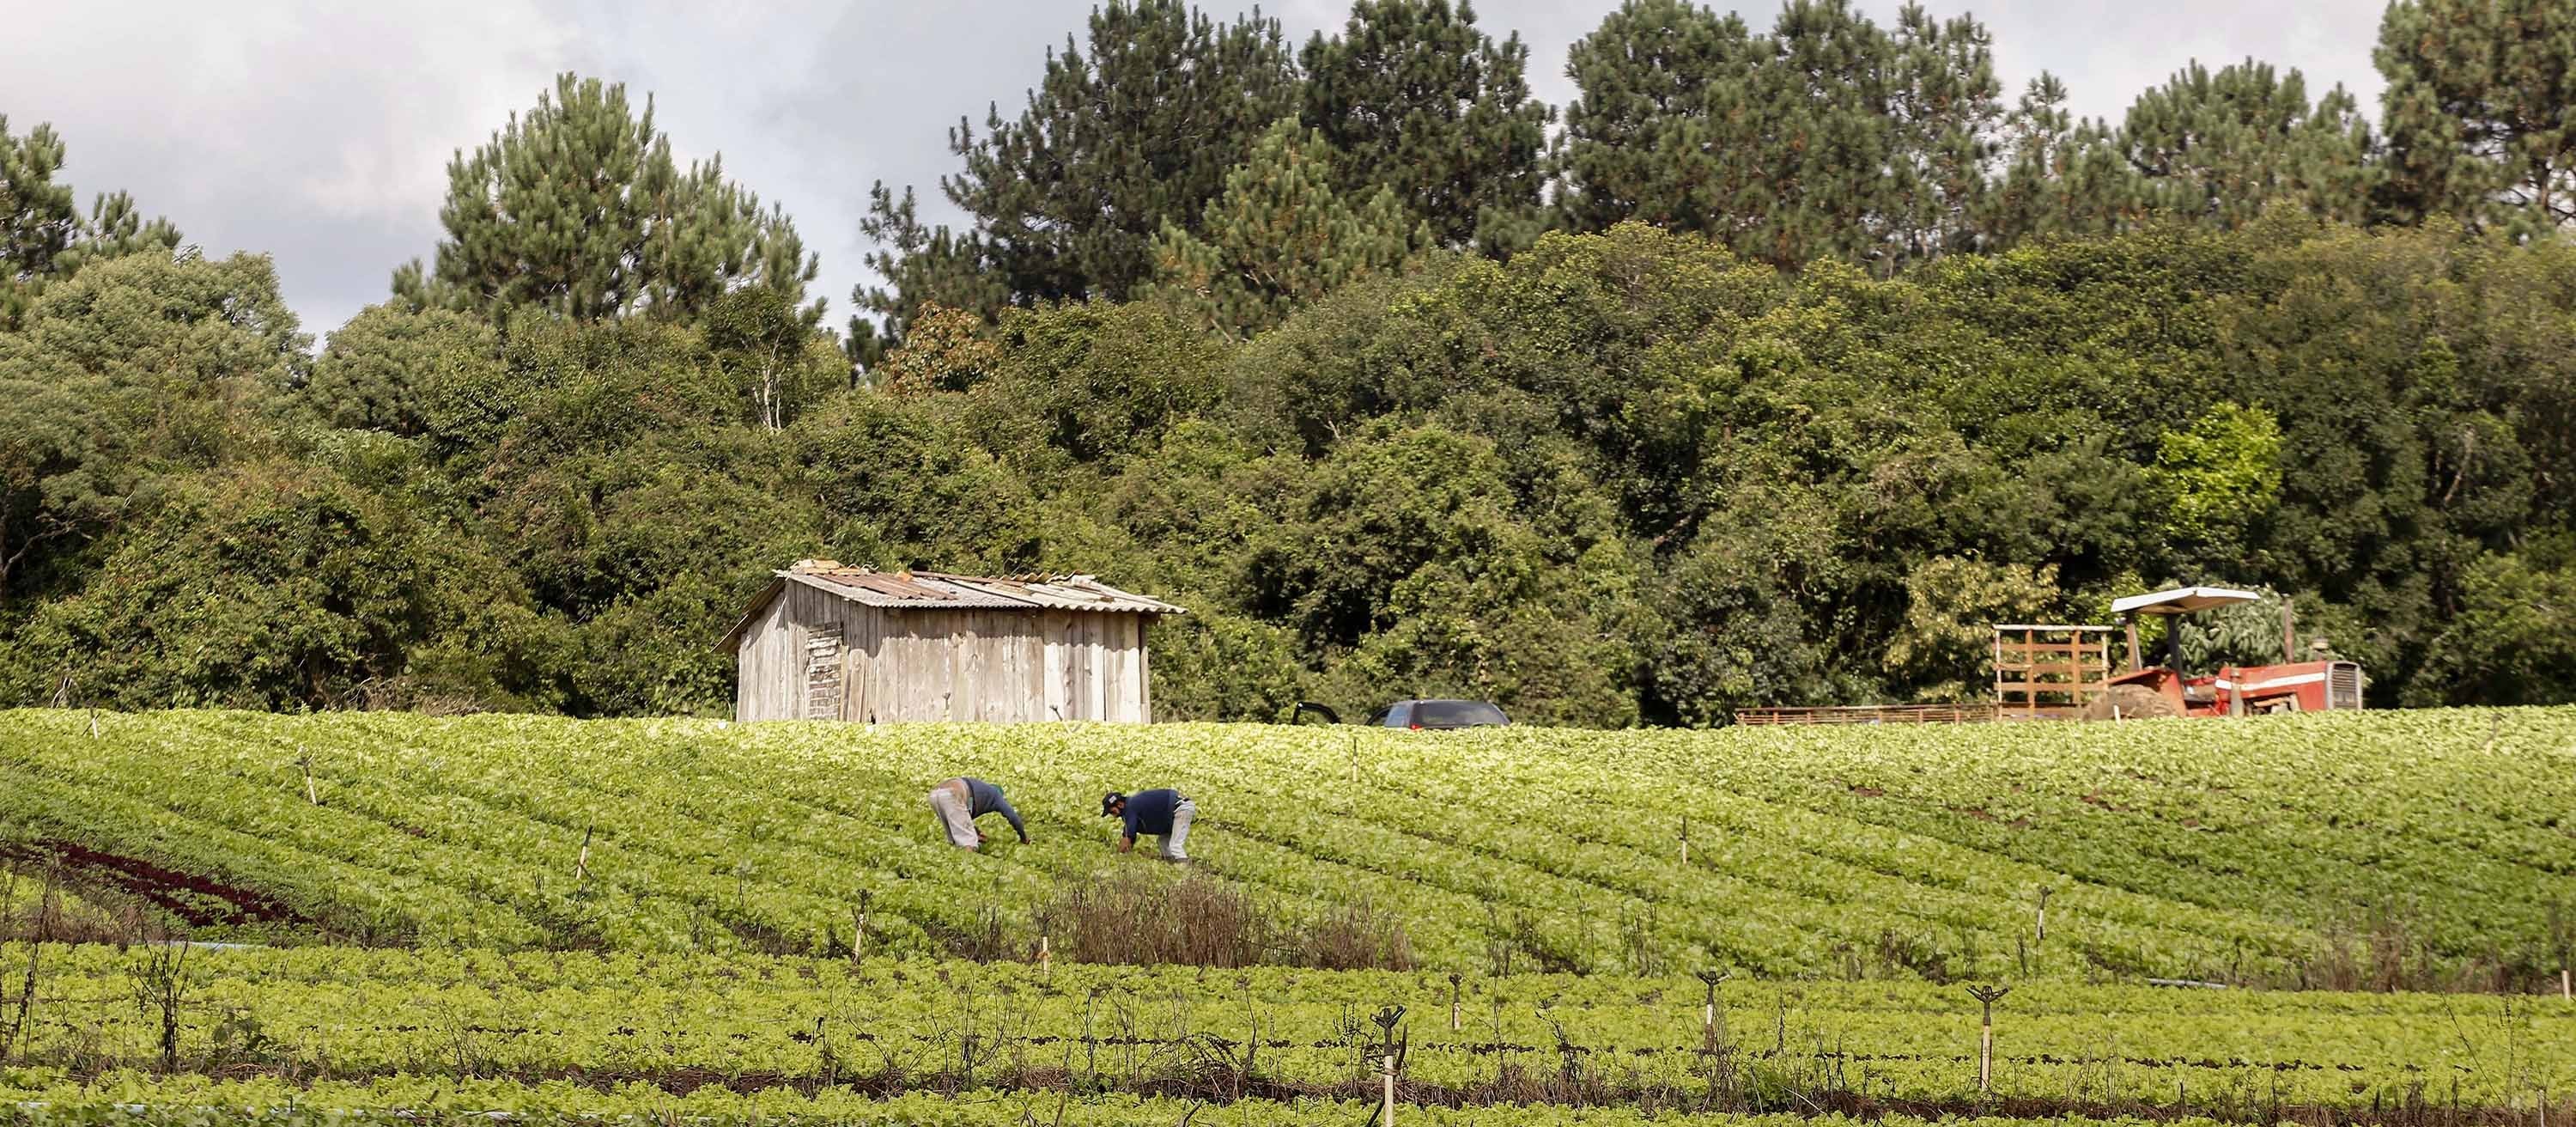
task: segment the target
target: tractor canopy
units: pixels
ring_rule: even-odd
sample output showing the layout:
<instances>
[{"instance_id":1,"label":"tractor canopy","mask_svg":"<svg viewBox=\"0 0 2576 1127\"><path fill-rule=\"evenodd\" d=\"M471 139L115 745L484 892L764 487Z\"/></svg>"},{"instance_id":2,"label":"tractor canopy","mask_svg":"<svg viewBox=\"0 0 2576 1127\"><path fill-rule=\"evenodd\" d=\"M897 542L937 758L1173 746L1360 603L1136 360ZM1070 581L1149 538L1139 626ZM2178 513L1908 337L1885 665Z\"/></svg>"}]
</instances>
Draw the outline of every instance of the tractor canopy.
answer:
<instances>
[{"instance_id":1,"label":"tractor canopy","mask_svg":"<svg viewBox=\"0 0 2576 1127\"><path fill-rule=\"evenodd\" d=\"M2192 586L2118 598L2111 603L2113 613L2124 616L2138 614L2180 615L2218 606L2259 601L2260 596L2254 592L2213 586Z\"/></svg>"}]
</instances>

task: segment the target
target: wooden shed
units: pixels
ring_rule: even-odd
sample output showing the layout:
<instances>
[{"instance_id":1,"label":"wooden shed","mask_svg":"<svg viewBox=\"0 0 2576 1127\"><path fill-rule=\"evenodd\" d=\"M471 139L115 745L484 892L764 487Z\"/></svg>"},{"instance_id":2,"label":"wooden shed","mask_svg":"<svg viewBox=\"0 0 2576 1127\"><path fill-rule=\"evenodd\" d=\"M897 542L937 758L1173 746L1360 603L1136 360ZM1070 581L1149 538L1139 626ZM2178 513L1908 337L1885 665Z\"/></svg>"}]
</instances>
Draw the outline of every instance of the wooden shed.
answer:
<instances>
[{"instance_id":1,"label":"wooden shed","mask_svg":"<svg viewBox=\"0 0 2576 1127\"><path fill-rule=\"evenodd\" d=\"M776 574L722 641L738 663L738 720L829 719L866 722L1087 720L1145 722L1151 717L1145 630L1158 615L1183 613L1182 608L1110 586L1089 575L984 578L925 572L880 572L811 559Z\"/></svg>"}]
</instances>

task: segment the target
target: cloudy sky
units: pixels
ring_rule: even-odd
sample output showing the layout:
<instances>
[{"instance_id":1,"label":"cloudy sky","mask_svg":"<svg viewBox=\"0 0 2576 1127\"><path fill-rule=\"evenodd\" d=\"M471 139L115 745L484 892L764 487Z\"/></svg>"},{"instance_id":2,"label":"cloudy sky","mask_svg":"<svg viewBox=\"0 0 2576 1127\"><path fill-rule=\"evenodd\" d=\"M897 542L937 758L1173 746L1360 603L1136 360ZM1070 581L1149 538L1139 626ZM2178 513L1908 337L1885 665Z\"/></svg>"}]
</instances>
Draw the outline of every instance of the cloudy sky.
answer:
<instances>
[{"instance_id":1,"label":"cloudy sky","mask_svg":"<svg viewBox=\"0 0 2576 1127\"><path fill-rule=\"evenodd\" d=\"M1042 51L1082 26L1090 0L881 0L839 4L474 0L351 4L104 0L26 6L0 44L0 109L14 133L50 120L70 147L65 176L84 193L128 189L146 211L168 216L211 255L249 249L274 255L288 301L317 336L386 294L392 268L435 247L445 163L455 149L477 144L566 70L610 78L656 95L657 119L684 157L721 153L731 175L788 210L822 261L822 289L839 324L868 246L855 227L871 183L918 184L933 202L937 177L953 168L944 130L998 99L1010 113L1042 69ZM1991 0L1973 5L1926 0L1937 15L1971 10L1990 26L2007 95L2043 68L2067 80L2077 112L2116 118L2136 94L2194 58L2215 65L2249 56L2305 72L2314 91L2342 82L2375 111L2380 84L2369 58L2381 0L2165 0ZM1532 50L1532 83L1539 97L1561 106L1573 93L1562 72L1567 45L1593 28L1617 0L1478 0L1480 23L1497 33L1516 28ZM1293 41L1342 22L1349 0L1272 0ZM1735 4L1757 28L1768 28L1776 3ZM1859 0L1884 23L1900 0ZM1210 11L1233 12L1227 0L1201 0Z\"/></svg>"}]
</instances>

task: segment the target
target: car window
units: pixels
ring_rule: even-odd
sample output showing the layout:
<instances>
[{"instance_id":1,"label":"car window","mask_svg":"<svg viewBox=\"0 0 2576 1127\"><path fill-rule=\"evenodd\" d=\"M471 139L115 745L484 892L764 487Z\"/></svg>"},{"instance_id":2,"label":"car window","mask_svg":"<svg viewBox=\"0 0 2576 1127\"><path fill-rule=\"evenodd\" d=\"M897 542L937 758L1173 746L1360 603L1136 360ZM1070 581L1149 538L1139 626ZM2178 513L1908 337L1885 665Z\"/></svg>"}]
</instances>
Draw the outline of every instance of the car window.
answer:
<instances>
[{"instance_id":1,"label":"car window","mask_svg":"<svg viewBox=\"0 0 2576 1127\"><path fill-rule=\"evenodd\" d=\"M1362 723L1373 726L1382 725L1386 722L1390 710L1384 706L1371 712Z\"/></svg>"},{"instance_id":2,"label":"car window","mask_svg":"<svg viewBox=\"0 0 2576 1127\"><path fill-rule=\"evenodd\" d=\"M1455 727L1508 724L1507 718L1499 708L1489 703L1477 701L1444 701L1419 701L1414 707L1412 720L1428 727Z\"/></svg>"}]
</instances>

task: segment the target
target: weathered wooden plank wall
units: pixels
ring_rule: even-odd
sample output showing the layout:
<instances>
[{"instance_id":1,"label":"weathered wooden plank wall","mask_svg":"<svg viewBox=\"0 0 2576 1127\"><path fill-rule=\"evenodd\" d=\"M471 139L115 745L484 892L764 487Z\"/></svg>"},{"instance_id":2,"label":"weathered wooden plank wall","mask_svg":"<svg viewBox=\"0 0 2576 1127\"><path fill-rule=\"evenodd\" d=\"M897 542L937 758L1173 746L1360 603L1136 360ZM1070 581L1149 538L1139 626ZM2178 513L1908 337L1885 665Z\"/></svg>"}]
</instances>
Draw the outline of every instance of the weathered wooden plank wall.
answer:
<instances>
[{"instance_id":1,"label":"weathered wooden plank wall","mask_svg":"<svg viewBox=\"0 0 2576 1127\"><path fill-rule=\"evenodd\" d=\"M974 721L1005 723L1062 720L1148 721L1150 713L1144 619L1141 615L1047 610L893 610L871 607L791 581L740 642L736 716L747 721L833 715L858 722ZM809 688L832 681L807 667L809 643L818 655L830 650L817 632L839 634L838 708L813 714Z\"/></svg>"},{"instance_id":2,"label":"weathered wooden plank wall","mask_svg":"<svg viewBox=\"0 0 2576 1127\"><path fill-rule=\"evenodd\" d=\"M772 601L757 624L741 636L738 653L737 718L746 721L788 719L794 716L788 697L799 680L790 650L798 644L788 617L787 601L782 598Z\"/></svg>"}]
</instances>

